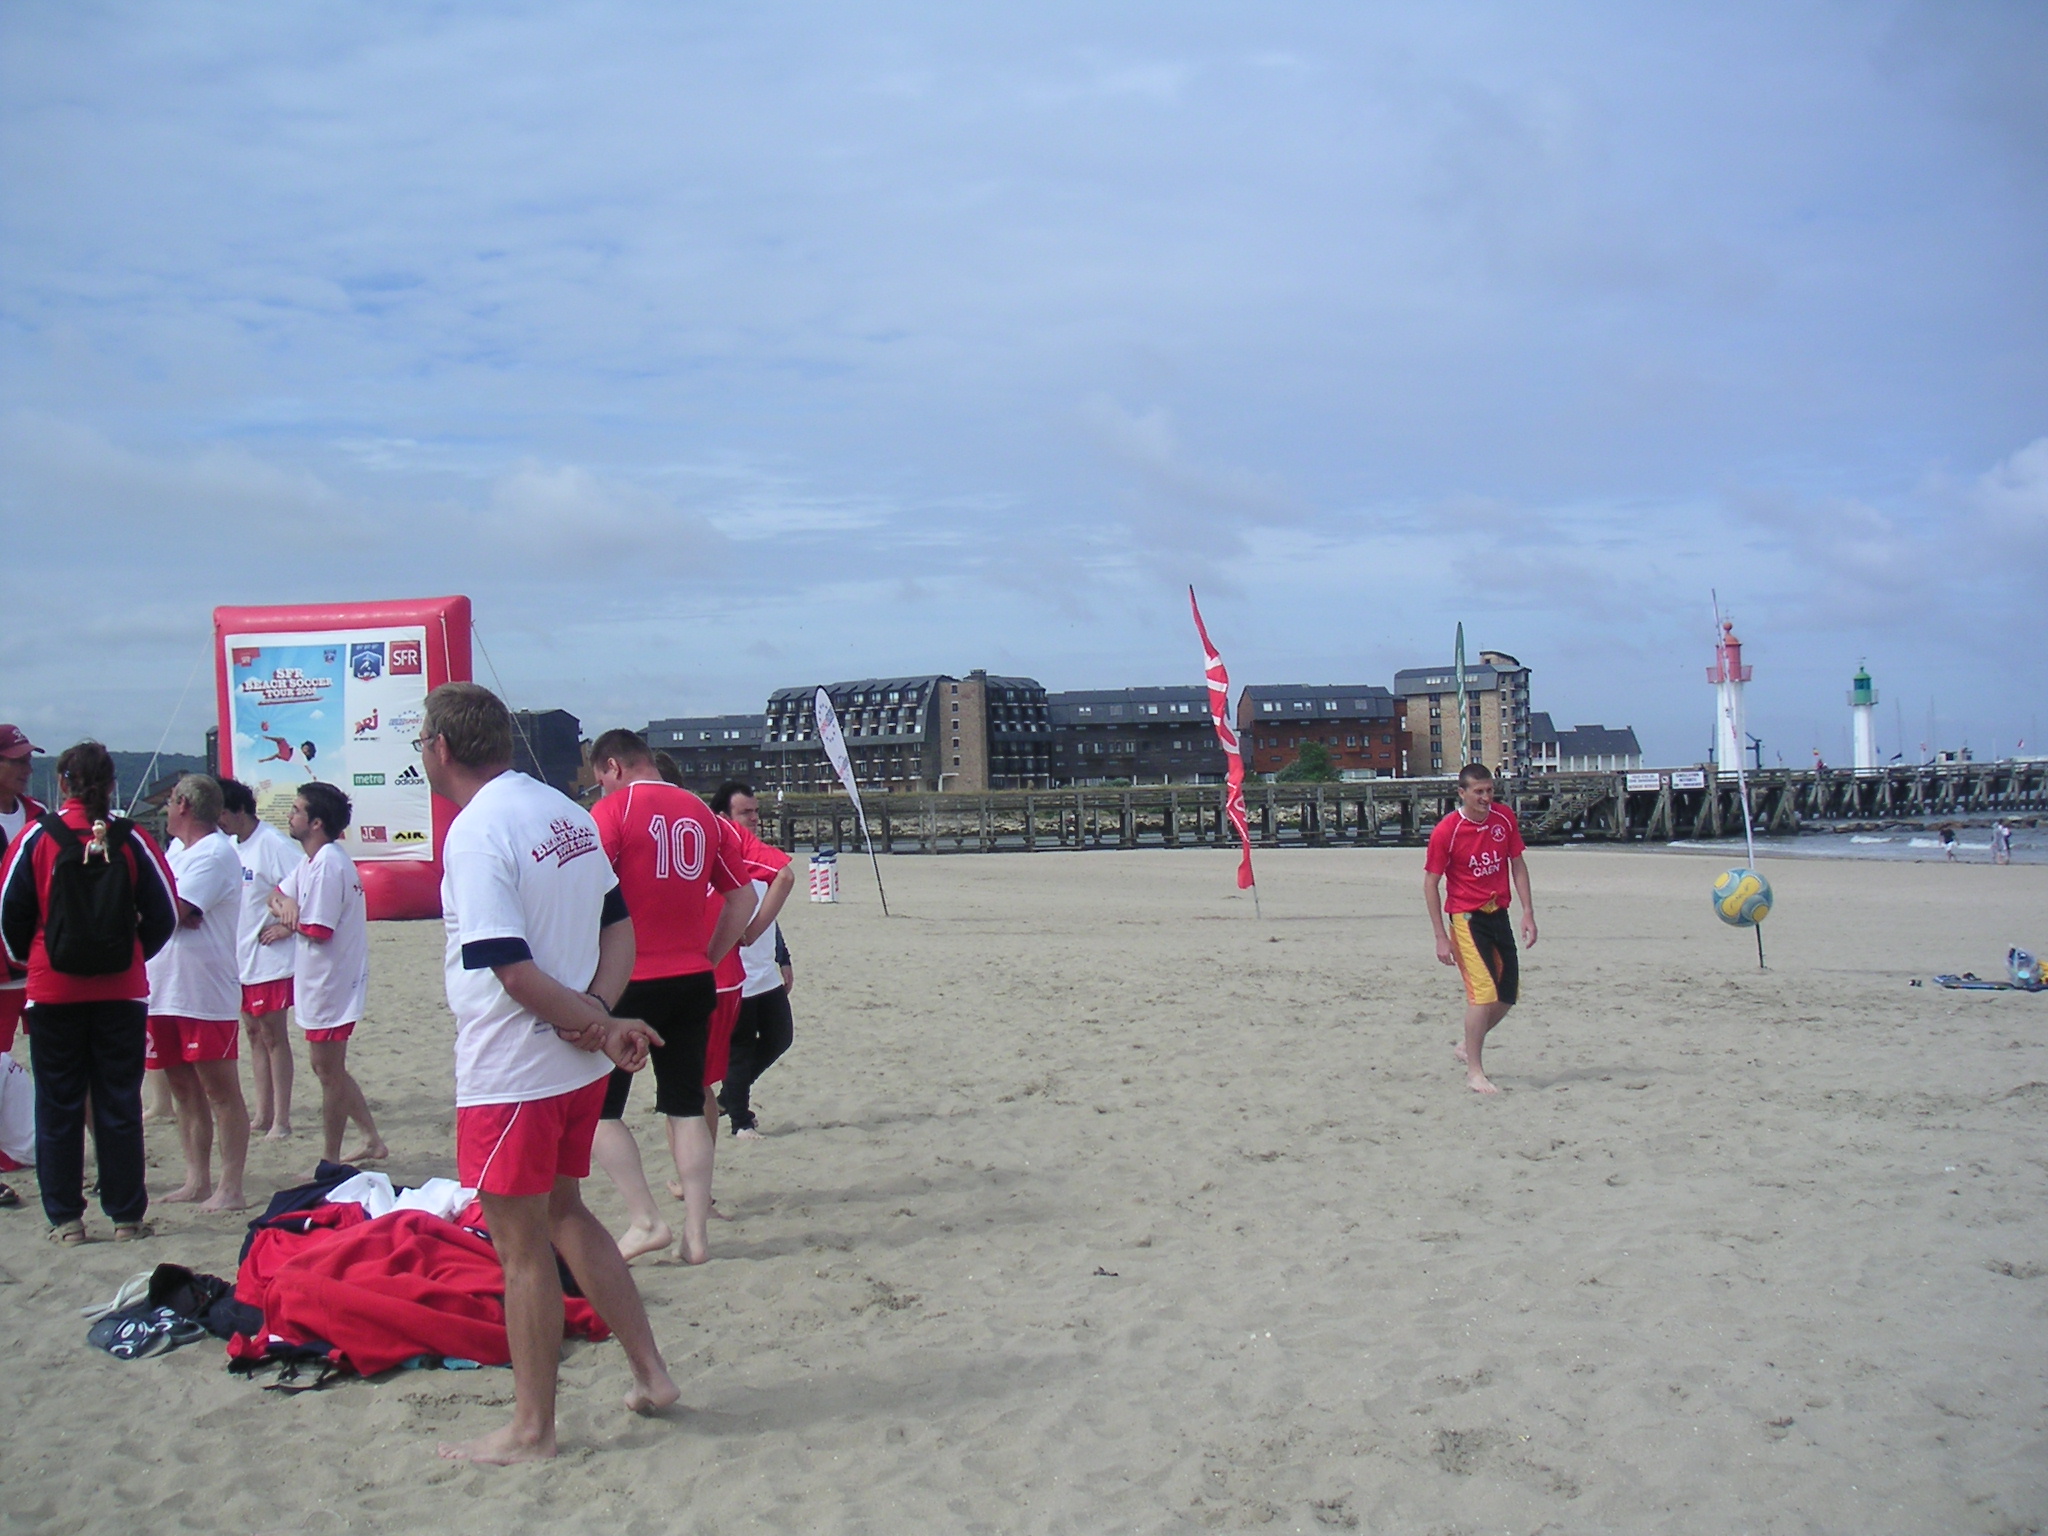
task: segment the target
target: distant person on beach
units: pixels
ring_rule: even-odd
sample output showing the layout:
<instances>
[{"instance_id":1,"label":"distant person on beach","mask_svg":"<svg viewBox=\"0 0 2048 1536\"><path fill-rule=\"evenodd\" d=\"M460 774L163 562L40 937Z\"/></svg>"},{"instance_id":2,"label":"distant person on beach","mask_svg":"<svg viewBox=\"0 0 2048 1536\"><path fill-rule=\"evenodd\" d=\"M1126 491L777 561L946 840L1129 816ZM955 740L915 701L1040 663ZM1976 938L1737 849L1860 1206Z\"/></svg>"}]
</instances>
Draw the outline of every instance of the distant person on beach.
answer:
<instances>
[{"instance_id":1,"label":"distant person on beach","mask_svg":"<svg viewBox=\"0 0 2048 1536\"><path fill-rule=\"evenodd\" d=\"M2010 827L2001 819L1994 822L1991 835L1991 847L1994 863L1998 865L2009 865L2011 861L2011 846L2012 836Z\"/></svg>"},{"instance_id":2,"label":"distant person on beach","mask_svg":"<svg viewBox=\"0 0 2048 1536\"><path fill-rule=\"evenodd\" d=\"M633 918L636 952L630 983L616 1005L629 1016L647 1020L665 1042L650 1052L658 1112L666 1117L667 1143L685 1204L680 1256L691 1265L707 1261L715 1126L707 1123L705 1071L717 994L713 969L739 944L756 909L752 883L727 857L724 825L697 795L665 781L645 739L630 730L605 731L591 747L591 768L603 795L592 812L604 850ZM626 1203L630 1225L617 1241L626 1260L664 1248L675 1240L651 1193L636 1141L622 1121L634 1075L613 1071L592 1150Z\"/></svg>"},{"instance_id":3,"label":"distant person on beach","mask_svg":"<svg viewBox=\"0 0 2048 1536\"><path fill-rule=\"evenodd\" d=\"M148 960L161 951L178 927L173 880L162 854L147 832L113 813L114 765L100 743L86 740L68 749L58 758L59 811L27 826L11 844L0 882L0 933L10 965L27 969L26 1027L33 1040L38 1182L51 1240L66 1246L85 1243L84 1132L89 1101L97 1150L100 1200L118 1242L150 1237L141 1106L147 1039ZM61 911L54 947L50 921Z\"/></svg>"},{"instance_id":4,"label":"distant person on beach","mask_svg":"<svg viewBox=\"0 0 2048 1536\"><path fill-rule=\"evenodd\" d=\"M321 1083L324 1156L329 1162L341 1161L341 1143L350 1119L364 1132L364 1143L346 1159L350 1164L381 1161L390 1155L359 1085L347 1068L348 1045L366 1007L368 975L368 938L365 898L356 868L339 843L353 815L348 797L330 784L315 781L298 791L288 823L290 833L307 855L278 886L267 901L273 919L258 936L261 944L293 943L294 1006L297 1024L306 1036L310 1064Z\"/></svg>"},{"instance_id":5,"label":"distant person on beach","mask_svg":"<svg viewBox=\"0 0 2048 1536\"><path fill-rule=\"evenodd\" d=\"M1939 831L1938 840L1944 852L1945 860L1951 862L1957 861L1957 840L1953 826L1944 824Z\"/></svg>"},{"instance_id":6,"label":"distant person on beach","mask_svg":"<svg viewBox=\"0 0 2048 1536\"><path fill-rule=\"evenodd\" d=\"M787 1051L793 1040L793 1021L788 998L793 984L793 964L776 919L794 884L794 870L787 865L771 882L757 879L753 883L759 905L768 917L765 928L758 917L751 926L760 936L740 949L744 973L739 1011L731 1034L727 1072L717 1100L738 1139L755 1139L762 1135L751 1101L753 1084ZM750 784L730 780L713 792L711 808L758 839L760 820L757 794Z\"/></svg>"},{"instance_id":7,"label":"distant person on beach","mask_svg":"<svg viewBox=\"0 0 2048 1536\"><path fill-rule=\"evenodd\" d=\"M243 1185L250 1126L238 1072L240 984L237 946L242 908L243 870L232 840L219 829L223 794L216 780L204 774L185 774L174 786L166 806L167 828L174 841L166 856L174 879L179 926L169 942L147 965L150 993L146 1066L162 1073L172 1092L185 1168L184 1184L163 1198L163 1203L193 1203L206 1212L236 1211L246 1207ZM212 1158L218 1146L221 1180L213 1184Z\"/></svg>"},{"instance_id":8,"label":"distant person on beach","mask_svg":"<svg viewBox=\"0 0 2048 1536\"><path fill-rule=\"evenodd\" d=\"M731 1076L731 1045L744 1007L744 992L748 971L744 957L745 947L761 943L793 887L794 873L787 854L763 842L749 827L724 815L719 818L728 856L762 894L740 945L717 964L718 1003L713 1015L704 1077L706 1118L714 1145L721 1112L713 1091Z\"/></svg>"},{"instance_id":9,"label":"distant person on beach","mask_svg":"<svg viewBox=\"0 0 2048 1536\"><path fill-rule=\"evenodd\" d=\"M0 724L0 863L4 863L5 853L28 825L44 814L46 808L27 793L34 755L39 751L14 724ZM0 961L0 1053L12 1051L26 997L26 974ZM6 1184L0 1182L0 1209L20 1206L20 1195Z\"/></svg>"},{"instance_id":10,"label":"distant person on beach","mask_svg":"<svg viewBox=\"0 0 2048 1536\"><path fill-rule=\"evenodd\" d=\"M444 979L455 1025L457 1171L463 1184L477 1189L504 1273L506 1323L513 1368L514 1412L509 1425L471 1442L439 1447L442 1457L500 1464L549 1458L556 1454L555 1399L565 1315L557 1254L624 1349L635 1381L624 1406L652 1413L678 1400L630 1270L609 1233L583 1203L580 1192L613 1065L636 1071L664 1041L644 1021L612 1017L635 965L635 927L591 816L557 790L511 770L514 722L497 695L473 683L447 683L428 694L419 749L429 785L458 807L443 848Z\"/></svg>"},{"instance_id":11,"label":"distant person on beach","mask_svg":"<svg viewBox=\"0 0 2048 1536\"><path fill-rule=\"evenodd\" d=\"M270 923L269 896L305 859L303 851L281 832L257 816L253 792L238 780L222 779L222 828L234 839L243 872L243 906L237 939L242 1024L250 1046L250 1067L256 1095L251 1132L276 1141L291 1136L291 1101L295 1070L287 1015L293 999L294 944L262 944L261 933Z\"/></svg>"},{"instance_id":12,"label":"distant person on beach","mask_svg":"<svg viewBox=\"0 0 2048 1536\"><path fill-rule=\"evenodd\" d=\"M1485 1095L1499 1091L1484 1074L1483 1043L1518 1000L1518 955L1509 910L1513 896L1522 901L1521 942L1533 949L1538 936L1522 838L1514 812L1493 802L1494 778L1482 763L1462 767L1458 777L1459 806L1432 831L1425 860L1424 901L1433 927L1438 961L1459 970L1467 997L1462 1041L1453 1054L1466 1068L1469 1088Z\"/></svg>"}]
</instances>

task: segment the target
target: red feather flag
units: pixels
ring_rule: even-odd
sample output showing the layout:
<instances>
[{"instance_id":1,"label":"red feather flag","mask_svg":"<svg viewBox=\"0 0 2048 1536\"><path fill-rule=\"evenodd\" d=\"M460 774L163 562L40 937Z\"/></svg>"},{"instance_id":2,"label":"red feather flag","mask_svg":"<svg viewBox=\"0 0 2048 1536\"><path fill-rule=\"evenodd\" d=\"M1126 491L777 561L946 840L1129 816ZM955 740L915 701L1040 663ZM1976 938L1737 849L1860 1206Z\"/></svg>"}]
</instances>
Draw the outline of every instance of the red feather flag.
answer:
<instances>
[{"instance_id":1,"label":"red feather flag","mask_svg":"<svg viewBox=\"0 0 2048 1536\"><path fill-rule=\"evenodd\" d=\"M1210 639L1199 610L1193 586L1189 590L1192 615L1204 650L1210 712L1214 727L1227 759L1226 816L1239 837L1243 855L1236 875L1239 890L1255 887L1247 813L1243 794L1244 768L1239 740L1229 718L1229 676L1223 660Z\"/></svg>"}]
</instances>

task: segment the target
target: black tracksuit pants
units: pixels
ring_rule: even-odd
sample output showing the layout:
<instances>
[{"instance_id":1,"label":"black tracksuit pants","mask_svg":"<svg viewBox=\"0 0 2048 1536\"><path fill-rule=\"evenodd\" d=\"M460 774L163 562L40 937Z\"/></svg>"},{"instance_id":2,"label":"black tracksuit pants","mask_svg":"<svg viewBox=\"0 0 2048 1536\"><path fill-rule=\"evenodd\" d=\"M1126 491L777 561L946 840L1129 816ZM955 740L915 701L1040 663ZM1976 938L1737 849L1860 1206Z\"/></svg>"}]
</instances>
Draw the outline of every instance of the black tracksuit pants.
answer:
<instances>
[{"instance_id":1,"label":"black tracksuit pants","mask_svg":"<svg viewBox=\"0 0 2048 1536\"><path fill-rule=\"evenodd\" d=\"M793 1025L787 990L779 985L772 990L744 998L732 1033L728 1071L718 1097L721 1109L729 1116L733 1130L753 1128L756 1118L750 1107L751 1087L792 1044Z\"/></svg>"},{"instance_id":2,"label":"black tracksuit pants","mask_svg":"<svg viewBox=\"0 0 2048 1536\"><path fill-rule=\"evenodd\" d=\"M98 1162L101 1206L114 1224L139 1223L147 1209L141 1091L145 1068L147 1004L139 1000L30 1005L24 1012L31 1044L35 1099L37 1175L46 1218L54 1225L80 1218L86 1210L83 1179L86 1102L89 1092Z\"/></svg>"}]
</instances>

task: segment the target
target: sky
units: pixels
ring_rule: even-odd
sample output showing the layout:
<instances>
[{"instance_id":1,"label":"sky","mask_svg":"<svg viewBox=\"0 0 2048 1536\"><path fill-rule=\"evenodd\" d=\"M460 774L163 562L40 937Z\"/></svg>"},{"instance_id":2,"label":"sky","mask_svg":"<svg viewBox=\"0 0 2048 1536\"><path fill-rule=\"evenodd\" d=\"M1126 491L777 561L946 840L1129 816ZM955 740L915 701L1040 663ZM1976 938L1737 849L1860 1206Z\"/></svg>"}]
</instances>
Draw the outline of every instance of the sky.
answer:
<instances>
[{"instance_id":1,"label":"sky","mask_svg":"<svg viewBox=\"0 0 2048 1536\"><path fill-rule=\"evenodd\" d=\"M493 680L518 707L571 709L589 733L669 715L754 711L776 686L982 667L1065 689L1201 681L1189 583L1238 683L1374 682L1448 659L1454 628L1533 667L1534 703L1563 724L1634 725L1652 762L1697 762L1710 744L1714 592L1757 668L1747 705L1767 762L1847 758L1849 678L1865 662L1878 682L1880 751L2048 744L2048 10L2024 3L1030 5L102 5L22 0L0 9L0 571L9 627L0 709L49 749L90 733L122 748L194 749L208 718L212 607L468 593Z\"/></svg>"}]
</instances>

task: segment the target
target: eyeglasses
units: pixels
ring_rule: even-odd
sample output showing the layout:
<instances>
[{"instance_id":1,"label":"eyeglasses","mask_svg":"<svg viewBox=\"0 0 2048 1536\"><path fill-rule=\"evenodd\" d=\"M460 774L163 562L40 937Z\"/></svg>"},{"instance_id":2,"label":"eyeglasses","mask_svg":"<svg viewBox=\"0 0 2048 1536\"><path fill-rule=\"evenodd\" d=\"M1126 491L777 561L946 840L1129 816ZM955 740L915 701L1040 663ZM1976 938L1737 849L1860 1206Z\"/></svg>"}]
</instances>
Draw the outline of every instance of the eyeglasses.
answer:
<instances>
[{"instance_id":1,"label":"eyeglasses","mask_svg":"<svg viewBox=\"0 0 2048 1536\"><path fill-rule=\"evenodd\" d=\"M442 734L434 731L434 733L425 733L413 739L411 745L414 752L422 752L426 743Z\"/></svg>"}]
</instances>

